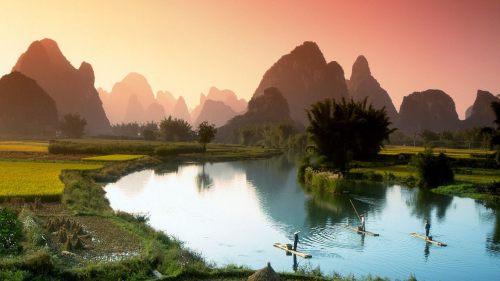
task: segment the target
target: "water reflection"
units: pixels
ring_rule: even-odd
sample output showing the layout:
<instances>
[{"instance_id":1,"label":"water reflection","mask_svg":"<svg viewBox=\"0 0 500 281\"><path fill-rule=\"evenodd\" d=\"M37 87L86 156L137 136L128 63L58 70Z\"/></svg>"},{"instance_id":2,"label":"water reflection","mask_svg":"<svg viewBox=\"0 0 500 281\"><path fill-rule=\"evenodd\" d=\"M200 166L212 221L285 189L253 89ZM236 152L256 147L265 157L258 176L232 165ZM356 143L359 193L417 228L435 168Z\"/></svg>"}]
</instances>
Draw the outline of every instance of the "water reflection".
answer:
<instances>
[{"instance_id":1,"label":"water reflection","mask_svg":"<svg viewBox=\"0 0 500 281\"><path fill-rule=\"evenodd\" d=\"M413 272L420 280L500 280L500 262L500 214L469 199L448 197L414 189L361 182L348 183L349 194L335 196L325 193L308 193L297 183L295 166L283 156L267 160L205 164L166 165L153 171L147 170L131 174L105 187L112 208L132 212L149 212L150 224L157 229L163 230L185 242L186 246L202 253L207 260L222 265L233 263L261 269L269 260L277 271L296 271L305 266L318 267L327 274L333 271L365 277L369 273L395 279L407 279ZM289 243L293 240L293 232L301 230L299 249L314 256L309 261L295 256L288 256L282 251L271 246L276 242ZM422 240L411 237L409 232L423 232L423 219L433 220L431 231L441 240L449 244L447 248L434 247ZM367 214L367 229L379 233L380 237L364 236L340 226L348 222L353 225L358 224L358 218L349 200L353 202L359 212Z\"/></svg>"},{"instance_id":2,"label":"water reflection","mask_svg":"<svg viewBox=\"0 0 500 281\"><path fill-rule=\"evenodd\" d=\"M213 184L213 180L207 172L206 173L205 166L208 164L202 164L202 168L200 172L196 175L196 185L198 189L199 192L202 192L209 188Z\"/></svg>"},{"instance_id":3,"label":"water reflection","mask_svg":"<svg viewBox=\"0 0 500 281\"><path fill-rule=\"evenodd\" d=\"M495 215L495 223L494 228L492 234L487 237L486 242L486 247L489 252L495 255L499 255L500 257L500 210L496 210L494 211Z\"/></svg>"},{"instance_id":4,"label":"water reflection","mask_svg":"<svg viewBox=\"0 0 500 281\"><path fill-rule=\"evenodd\" d=\"M431 215L434 211L439 222L445 218L447 209L450 207L453 197L444 195L436 194L424 189L417 189L409 199L406 203L411 209L413 215L423 220L430 219L431 221L432 215Z\"/></svg>"}]
</instances>

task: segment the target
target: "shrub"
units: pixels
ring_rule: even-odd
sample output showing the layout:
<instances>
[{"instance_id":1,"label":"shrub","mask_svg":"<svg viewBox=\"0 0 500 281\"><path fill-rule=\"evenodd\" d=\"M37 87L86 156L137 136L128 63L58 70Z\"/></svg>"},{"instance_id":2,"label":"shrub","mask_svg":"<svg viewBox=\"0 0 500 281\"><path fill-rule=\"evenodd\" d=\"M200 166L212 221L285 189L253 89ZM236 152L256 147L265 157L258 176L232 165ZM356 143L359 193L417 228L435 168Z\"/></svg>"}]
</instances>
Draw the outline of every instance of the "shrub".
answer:
<instances>
[{"instance_id":1,"label":"shrub","mask_svg":"<svg viewBox=\"0 0 500 281\"><path fill-rule=\"evenodd\" d=\"M432 149L427 148L424 152L417 155L415 160L415 164L419 178L419 184L424 187L429 188L435 188L435 187L453 182L454 178L454 174L449 162L445 154L441 153L436 157L432 155Z\"/></svg>"},{"instance_id":2,"label":"shrub","mask_svg":"<svg viewBox=\"0 0 500 281\"><path fill-rule=\"evenodd\" d=\"M14 211L5 208L0 210L0 255L7 254L16 254L22 251L22 247L20 243L22 236L22 226L20 221L18 220L17 215Z\"/></svg>"}]
</instances>

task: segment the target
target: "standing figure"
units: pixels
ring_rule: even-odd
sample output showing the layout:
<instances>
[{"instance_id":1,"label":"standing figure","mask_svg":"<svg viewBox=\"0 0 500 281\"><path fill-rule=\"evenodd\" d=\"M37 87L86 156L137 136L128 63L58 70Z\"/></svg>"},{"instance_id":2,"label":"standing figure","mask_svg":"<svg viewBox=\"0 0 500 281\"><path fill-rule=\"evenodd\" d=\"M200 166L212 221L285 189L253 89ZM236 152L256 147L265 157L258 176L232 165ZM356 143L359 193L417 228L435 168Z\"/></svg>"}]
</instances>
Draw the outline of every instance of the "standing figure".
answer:
<instances>
[{"instance_id":1,"label":"standing figure","mask_svg":"<svg viewBox=\"0 0 500 281\"><path fill-rule=\"evenodd\" d=\"M300 231L298 231L294 233L294 241L293 250L295 251L297 250L297 246L299 238L298 233L299 235Z\"/></svg>"},{"instance_id":2,"label":"standing figure","mask_svg":"<svg viewBox=\"0 0 500 281\"><path fill-rule=\"evenodd\" d=\"M426 220L425 227L426 235L426 239L432 240L432 238L430 238L429 234L431 226L428 220Z\"/></svg>"},{"instance_id":3,"label":"standing figure","mask_svg":"<svg viewBox=\"0 0 500 281\"><path fill-rule=\"evenodd\" d=\"M361 222L359 227L357 228L361 231L366 231L365 228L365 218L364 214L361 214L360 217Z\"/></svg>"}]
</instances>

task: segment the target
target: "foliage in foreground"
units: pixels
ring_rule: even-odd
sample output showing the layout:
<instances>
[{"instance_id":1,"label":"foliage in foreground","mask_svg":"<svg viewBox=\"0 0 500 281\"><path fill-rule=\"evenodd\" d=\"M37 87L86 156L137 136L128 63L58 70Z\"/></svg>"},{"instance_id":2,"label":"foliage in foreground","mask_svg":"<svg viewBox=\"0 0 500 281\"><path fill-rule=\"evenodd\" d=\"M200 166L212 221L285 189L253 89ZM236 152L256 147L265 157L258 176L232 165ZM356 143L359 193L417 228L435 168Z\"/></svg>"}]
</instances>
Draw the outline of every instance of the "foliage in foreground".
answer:
<instances>
[{"instance_id":1,"label":"foliage in foreground","mask_svg":"<svg viewBox=\"0 0 500 281\"><path fill-rule=\"evenodd\" d=\"M421 186L429 188L434 188L438 186L448 184L454 182L454 173L447 158L445 154L441 153L436 157L432 154L432 149L428 148L422 153L420 153L415 157L414 162L420 182L419 182Z\"/></svg>"},{"instance_id":2,"label":"foliage in foreground","mask_svg":"<svg viewBox=\"0 0 500 281\"><path fill-rule=\"evenodd\" d=\"M17 215L14 211L4 208L0 208L0 256L7 254L15 254L19 253L22 249L21 243L22 233L21 224L17 217Z\"/></svg>"},{"instance_id":3,"label":"foliage in foreground","mask_svg":"<svg viewBox=\"0 0 500 281\"><path fill-rule=\"evenodd\" d=\"M311 144L308 148L310 148L318 154L326 157L327 161L331 163L332 167L342 172L346 172L349 168L349 162L353 159L358 160L374 158L380 150L384 140L388 140L390 134L393 130L389 129L390 123L389 119L386 113L385 108L378 110L367 104L366 98L363 102L349 101L343 100L339 102L332 99L313 104L307 113L310 124L307 130Z\"/></svg>"}]
</instances>

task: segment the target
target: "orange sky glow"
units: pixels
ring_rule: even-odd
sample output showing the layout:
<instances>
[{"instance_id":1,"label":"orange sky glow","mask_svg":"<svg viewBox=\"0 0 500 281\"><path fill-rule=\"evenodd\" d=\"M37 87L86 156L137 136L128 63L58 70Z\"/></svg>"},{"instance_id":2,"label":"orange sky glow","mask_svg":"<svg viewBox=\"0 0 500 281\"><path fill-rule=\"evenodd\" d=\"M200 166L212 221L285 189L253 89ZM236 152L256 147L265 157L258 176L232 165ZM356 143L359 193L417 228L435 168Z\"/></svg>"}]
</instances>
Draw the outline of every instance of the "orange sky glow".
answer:
<instances>
[{"instance_id":1,"label":"orange sky glow","mask_svg":"<svg viewBox=\"0 0 500 281\"><path fill-rule=\"evenodd\" d=\"M168 90L176 96L183 95L191 108L197 104L200 92L206 93L210 86L232 89L238 96L250 99L265 71L278 59L304 41L316 41L328 61L334 60L340 63L349 79L353 62L360 53L367 57L374 76L389 93L398 109L403 97L413 92L433 88L442 89L455 99L459 116L463 119L465 109L473 103L478 88L500 94L500 1L491 0L393 1L385 0L369 1L303 1L289 0L277 1L267 0L239 1L235 0L191 1L155 0L133 1L119 0L11 1L0 0L0 75L7 74L32 41L47 38L56 40L69 61L77 68L82 60L91 63L95 70L96 86L109 90L129 72L138 72L146 77L155 91Z\"/></svg>"}]
</instances>

